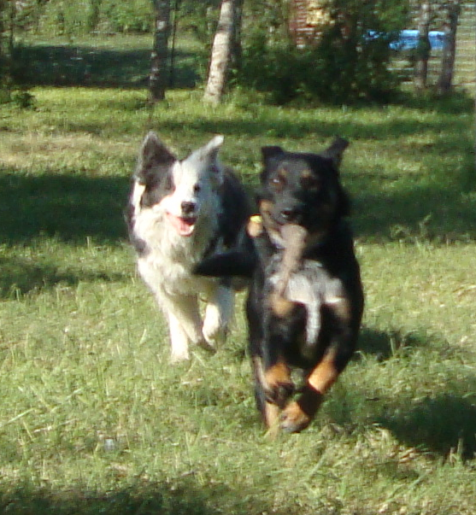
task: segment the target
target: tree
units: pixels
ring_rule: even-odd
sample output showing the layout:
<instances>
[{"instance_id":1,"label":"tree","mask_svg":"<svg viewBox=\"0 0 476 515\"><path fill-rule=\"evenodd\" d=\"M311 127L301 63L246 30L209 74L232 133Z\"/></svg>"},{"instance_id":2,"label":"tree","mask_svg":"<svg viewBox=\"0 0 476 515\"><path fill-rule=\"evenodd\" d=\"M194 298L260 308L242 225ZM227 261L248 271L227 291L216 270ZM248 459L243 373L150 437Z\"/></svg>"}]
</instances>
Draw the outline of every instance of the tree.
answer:
<instances>
[{"instance_id":1,"label":"tree","mask_svg":"<svg viewBox=\"0 0 476 515\"><path fill-rule=\"evenodd\" d=\"M14 60L13 56L14 48L14 30L16 9L16 5L12 2L8 0L0 0L0 94L0 102L11 100L11 96L13 88L14 75L13 70Z\"/></svg>"},{"instance_id":2,"label":"tree","mask_svg":"<svg viewBox=\"0 0 476 515\"><path fill-rule=\"evenodd\" d=\"M154 103L164 99L167 84L168 72L168 42L170 31L170 0L153 0L155 18L154 37L153 49L151 55L151 69L149 79L149 100Z\"/></svg>"},{"instance_id":3,"label":"tree","mask_svg":"<svg viewBox=\"0 0 476 515\"><path fill-rule=\"evenodd\" d=\"M7 0L0 0L0 87L4 86L8 76L9 52L10 54L9 43L7 17L8 13L7 12L8 5Z\"/></svg>"},{"instance_id":4,"label":"tree","mask_svg":"<svg viewBox=\"0 0 476 515\"><path fill-rule=\"evenodd\" d=\"M444 3L443 8L446 12L444 27L445 41L442 58L442 62L440 75L437 87L440 94L446 94L452 89L454 70L456 51L456 37L459 17L461 10L461 0L451 0Z\"/></svg>"},{"instance_id":5,"label":"tree","mask_svg":"<svg viewBox=\"0 0 476 515\"><path fill-rule=\"evenodd\" d=\"M237 5L237 0L222 0L218 24L213 43L207 84L204 96L205 101L213 104L217 104L221 102L226 86L231 63L233 58L234 41L237 30L237 16L238 12Z\"/></svg>"},{"instance_id":6,"label":"tree","mask_svg":"<svg viewBox=\"0 0 476 515\"><path fill-rule=\"evenodd\" d=\"M243 86L264 93L267 99L282 105L298 98L343 104L364 101L388 102L397 89L400 79L391 66L393 51L391 46L407 23L409 7L407 0L324 0L314 1L256 0L253 4L254 14L253 23L247 24L247 33L243 41L243 64L237 79ZM260 15L258 9L264 7Z\"/></svg>"},{"instance_id":7,"label":"tree","mask_svg":"<svg viewBox=\"0 0 476 515\"><path fill-rule=\"evenodd\" d=\"M417 90L422 90L426 89L428 72L428 62L430 57L431 49L429 35L432 12L431 5L431 0L421 0L419 8L418 27L418 41L416 50L414 74L414 83Z\"/></svg>"}]
</instances>

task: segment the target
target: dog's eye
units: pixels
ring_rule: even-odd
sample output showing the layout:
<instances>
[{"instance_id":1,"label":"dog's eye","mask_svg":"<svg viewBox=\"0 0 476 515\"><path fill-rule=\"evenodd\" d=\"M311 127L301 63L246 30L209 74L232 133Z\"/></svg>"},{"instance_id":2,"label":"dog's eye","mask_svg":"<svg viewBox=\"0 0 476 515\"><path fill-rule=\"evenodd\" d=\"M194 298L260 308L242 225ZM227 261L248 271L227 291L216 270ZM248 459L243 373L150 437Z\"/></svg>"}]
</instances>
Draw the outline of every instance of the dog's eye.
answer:
<instances>
[{"instance_id":1,"label":"dog's eye","mask_svg":"<svg viewBox=\"0 0 476 515\"><path fill-rule=\"evenodd\" d=\"M285 180L283 177L279 176L276 176L271 179L271 185L275 190L280 191L284 188L285 184Z\"/></svg>"},{"instance_id":2,"label":"dog's eye","mask_svg":"<svg viewBox=\"0 0 476 515\"><path fill-rule=\"evenodd\" d=\"M320 187L320 181L316 177L308 175L301 177L301 183L302 187L306 189L315 191L319 189Z\"/></svg>"},{"instance_id":3,"label":"dog's eye","mask_svg":"<svg viewBox=\"0 0 476 515\"><path fill-rule=\"evenodd\" d=\"M195 184L193 190L194 188L194 193L199 193L201 190L201 185L199 184Z\"/></svg>"}]
</instances>

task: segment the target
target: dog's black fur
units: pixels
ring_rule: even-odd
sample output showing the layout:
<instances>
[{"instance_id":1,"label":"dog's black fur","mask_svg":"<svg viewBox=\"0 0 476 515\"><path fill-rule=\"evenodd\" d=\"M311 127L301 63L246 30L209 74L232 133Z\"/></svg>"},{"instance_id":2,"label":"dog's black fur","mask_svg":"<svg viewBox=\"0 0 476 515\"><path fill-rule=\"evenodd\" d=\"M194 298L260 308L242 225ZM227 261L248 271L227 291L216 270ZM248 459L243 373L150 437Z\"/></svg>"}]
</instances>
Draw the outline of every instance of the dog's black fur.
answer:
<instances>
[{"instance_id":1,"label":"dog's black fur","mask_svg":"<svg viewBox=\"0 0 476 515\"><path fill-rule=\"evenodd\" d=\"M348 145L345 140L337 139L329 148L320 154L286 152L279 147L263 147L264 169L260 176L261 188L257 197L262 224L241 252L218 255L198 265L196 272L205 275L242 275L252 277L246 308L249 331L249 345L253 365L257 405L268 427L275 428L279 417L281 428L290 432L298 432L308 426L320 406L324 395L346 366L355 351L363 310L364 301L359 268L354 252L352 235L346 218L349 214L349 200L340 183L338 169L343 152ZM290 277L286 292L281 299L274 295L286 247L281 228L287 224L293 224L304 228L307 234L302 255ZM295 388L290 372L295 366L304 372L304 383L297 400L291 401Z\"/></svg>"}]
</instances>

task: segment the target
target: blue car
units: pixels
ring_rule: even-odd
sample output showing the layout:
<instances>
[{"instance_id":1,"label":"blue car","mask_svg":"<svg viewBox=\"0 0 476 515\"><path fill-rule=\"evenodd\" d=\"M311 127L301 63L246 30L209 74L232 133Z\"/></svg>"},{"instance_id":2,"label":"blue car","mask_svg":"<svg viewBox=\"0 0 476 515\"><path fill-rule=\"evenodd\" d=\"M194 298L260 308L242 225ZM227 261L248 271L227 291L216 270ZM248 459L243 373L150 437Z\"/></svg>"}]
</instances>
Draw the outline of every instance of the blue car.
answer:
<instances>
[{"instance_id":1,"label":"blue car","mask_svg":"<svg viewBox=\"0 0 476 515\"><path fill-rule=\"evenodd\" d=\"M394 50L401 51L414 49L418 46L419 31L407 29L400 31L398 40L390 42L390 47ZM429 37L430 45L432 50L442 50L445 46L445 33L442 31L429 31ZM369 40L376 39L384 35L375 31L369 31L368 36Z\"/></svg>"}]
</instances>

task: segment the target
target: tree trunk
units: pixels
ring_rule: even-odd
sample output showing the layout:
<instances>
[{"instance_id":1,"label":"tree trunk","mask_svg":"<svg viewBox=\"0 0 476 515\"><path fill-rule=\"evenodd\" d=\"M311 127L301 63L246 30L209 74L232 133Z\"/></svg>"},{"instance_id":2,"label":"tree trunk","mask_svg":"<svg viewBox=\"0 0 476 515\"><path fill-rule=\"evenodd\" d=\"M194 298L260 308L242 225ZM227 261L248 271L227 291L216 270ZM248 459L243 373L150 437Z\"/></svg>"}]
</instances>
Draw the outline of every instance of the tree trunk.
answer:
<instances>
[{"instance_id":1,"label":"tree trunk","mask_svg":"<svg viewBox=\"0 0 476 515\"><path fill-rule=\"evenodd\" d=\"M231 66L232 70L240 71L241 68L242 58L242 31L243 9L244 0L235 0L235 6L233 28L233 35L231 55Z\"/></svg>"},{"instance_id":2,"label":"tree trunk","mask_svg":"<svg viewBox=\"0 0 476 515\"><path fill-rule=\"evenodd\" d=\"M4 0L0 0L0 88L3 81L5 70L4 72L5 63L4 65L5 55L5 43L4 24L5 4Z\"/></svg>"},{"instance_id":3,"label":"tree trunk","mask_svg":"<svg viewBox=\"0 0 476 515\"><path fill-rule=\"evenodd\" d=\"M456 38L459 15L461 11L461 0L451 0L445 3L444 7L446 11L444 31L445 35L445 43L442 56L441 70L438 85L438 92L441 94L447 94L452 90L456 50Z\"/></svg>"},{"instance_id":4,"label":"tree trunk","mask_svg":"<svg viewBox=\"0 0 476 515\"><path fill-rule=\"evenodd\" d=\"M427 0L422 0L420 4L420 8L418 26L419 33L416 54L414 73L414 83L417 90L423 90L427 87L428 63L430 57L431 49L429 38L429 34L431 19L431 1Z\"/></svg>"},{"instance_id":5,"label":"tree trunk","mask_svg":"<svg viewBox=\"0 0 476 515\"><path fill-rule=\"evenodd\" d=\"M227 83L228 75L232 58L232 53L236 21L236 0L222 0L218 25L213 42L208 80L204 96L205 101L213 104L217 104L221 102Z\"/></svg>"},{"instance_id":6,"label":"tree trunk","mask_svg":"<svg viewBox=\"0 0 476 515\"><path fill-rule=\"evenodd\" d=\"M8 92L11 87L12 79L12 67L14 36L14 25L15 5L7 0L0 0L0 89L4 89Z\"/></svg>"},{"instance_id":7,"label":"tree trunk","mask_svg":"<svg viewBox=\"0 0 476 515\"><path fill-rule=\"evenodd\" d=\"M149 79L149 100L154 103L165 98L165 94L168 76L168 42L170 30L170 0L153 0L155 17L155 25L153 49L151 55L151 69Z\"/></svg>"}]
</instances>

